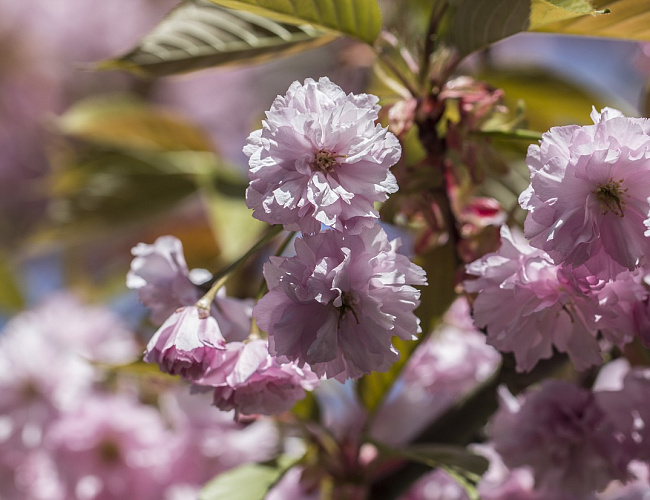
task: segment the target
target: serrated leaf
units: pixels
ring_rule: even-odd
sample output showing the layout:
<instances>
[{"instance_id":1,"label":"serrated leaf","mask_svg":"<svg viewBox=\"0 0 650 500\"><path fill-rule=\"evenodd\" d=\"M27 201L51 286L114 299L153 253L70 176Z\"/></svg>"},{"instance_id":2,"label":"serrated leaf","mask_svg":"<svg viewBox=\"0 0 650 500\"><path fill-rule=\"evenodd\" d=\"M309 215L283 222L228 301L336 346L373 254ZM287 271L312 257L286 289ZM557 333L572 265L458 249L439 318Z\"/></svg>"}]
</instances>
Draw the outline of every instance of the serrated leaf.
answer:
<instances>
[{"instance_id":1,"label":"serrated leaf","mask_svg":"<svg viewBox=\"0 0 650 500\"><path fill-rule=\"evenodd\" d=\"M207 483L199 494L199 500L263 500L267 493L298 460L292 457L282 456L276 460L267 463L257 464L248 464L226 471Z\"/></svg>"},{"instance_id":2,"label":"serrated leaf","mask_svg":"<svg viewBox=\"0 0 650 500\"><path fill-rule=\"evenodd\" d=\"M127 95L104 95L83 100L77 103L56 121L59 130L64 134L81 139L114 147L152 151L212 151L212 145L206 134L198 127L188 122L170 110L149 104Z\"/></svg>"},{"instance_id":3,"label":"serrated leaf","mask_svg":"<svg viewBox=\"0 0 650 500\"><path fill-rule=\"evenodd\" d=\"M452 5L444 25L442 35L445 42L457 48L461 55L466 55L497 41L523 31L544 29L561 21L594 16L600 16L588 0L460 0Z\"/></svg>"},{"instance_id":4,"label":"serrated leaf","mask_svg":"<svg viewBox=\"0 0 650 500\"><path fill-rule=\"evenodd\" d=\"M381 12L377 0L209 0L215 3L228 8L245 10L249 12L275 19L282 22L295 23L308 23L316 27L329 30L357 38L370 44L374 43L381 30L382 24Z\"/></svg>"},{"instance_id":5,"label":"serrated leaf","mask_svg":"<svg viewBox=\"0 0 650 500\"><path fill-rule=\"evenodd\" d=\"M298 25L282 23L249 12L227 9L205 0L185 0L177 7L151 32L144 37L139 45L123 56L100 63L98 69L123 69L156 77L198 70L221 65L240 63L260 62L279 55L288 55L327 43L335 37L306 24Z\"/></svg>"}]
</instances>

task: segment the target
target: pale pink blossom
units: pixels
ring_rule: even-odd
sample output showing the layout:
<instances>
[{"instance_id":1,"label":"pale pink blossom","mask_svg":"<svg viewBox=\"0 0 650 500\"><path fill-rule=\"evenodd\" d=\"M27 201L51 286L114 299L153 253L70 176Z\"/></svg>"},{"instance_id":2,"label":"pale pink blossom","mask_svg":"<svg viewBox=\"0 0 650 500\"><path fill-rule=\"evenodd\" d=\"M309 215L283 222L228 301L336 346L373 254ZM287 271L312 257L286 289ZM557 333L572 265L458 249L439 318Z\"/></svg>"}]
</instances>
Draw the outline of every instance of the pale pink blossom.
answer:
<instances>
[{"instance_id":1,"label":"pale pink blossom","mask_svg":"<svg viewBox=\"0 0 650 500\"><path fill-rule=\"evenodd\" d=\"M200 291L190 279L190 273L184 256L182 244L178 239L172 236L161 236L152 244L140 243L132 249L133 259L130 270L127 275L127 287L137 290L140 301L151 310L151 321L160 325L180 307L194 304L201 296Z\"/></svg>"},{"instance_id":2,"label":"pale pink blossom","mask_svg":"<svg viewBox=\"0 0 650 500\"><path fill-rule=\"evenodd\" d=\"M618 431L625 437L627 446L632 449L635 459L646 461L650 461L650 402L648 396L650 389L650 369L638 367L630 368L619 383L620 387L609 388L613 390L600 390L595 393L598 402L608 416L614 423Z\"/></svg>"},{"instance_id":3,"label":"pale pink blossom","mask_svg":"<svg viewBox=\"0 0 650 500\"><path fill-rule=\"evenodd\" d=\"M558 380L546 380L537 391L530 391L518 400L505 391L501 393L502 398L500 407L493 420L490 433L495 448L509 468L531 466L535 480L535 488L565 491L577 495L582 495L604 489L611 480L627 480L629 476L627 466L633 458L614 424L598 403L592 392L569 382Z\"/></svg>"},{"instance_id":4,"label":"pale pink blossom","mask_svg":"<svg viewBox=\"0 0 650 500\"><path fill-rule=\"evenodd\" d=\"M575 494L558 489L559 485L545 485L540 488L535 488L535 481L531 468L526 466L509 468L504 464L502 458L494 449L492 443L470 445L471 451L483 456L489 460L489 468L483 475L477 486L477 490L481 500L597 500L595 494Z\"/></svg>"},{"instance_id":5,"label":"pale pink blossom","mask_svg":"<svg viewBox=\"0 0 650 500\"><path fill-rule=\"evenodd\" d=\"M151 310L151 322L160 325L179 308L195 304L205 292L196 285L211 279L211 273L202 269L189 270L184 256L182 242L173 236L161 236L152 244L140 243L131 250L134 256L127 278L127 287L137 290L140 301ZM210 312L217 322L223 336L228 340L243 340L247 337L250 327L252 301L227 297L225 287L218 291Z\"/></svg>"},{"instance_id":6,"label":"pale pink blossom","mask_svg":"<svg viewBox=\"0 0 650 500\"><path fill-rule=\"evenodd\" d=\"M213 398L209 392L190 393L185 385L178 385L160 395L159 402L161 414L173 433L173 475L169 477L168 484L190 486L199 489L217 474L246 463L261 462L272 459L277 453L279 442L278 428L271 419L259 418L245 425L235 421L233 412L217 411L212 404ZM191 498L196 500L196 494Z\"/></svg>"},{"instance_id":7,"label":"pale pink blossom","mask_svg":"<svg viewBox=\"0 0 650 500\"><path fill-rule=\"evenodd\" d=\"M196 381L197 385L214 387L214 404L223 411L234 410L239 414L276 414L288 410L299 400L305 398L305 391L312 391L318 384L318 378L307 366L299 367L292 362L280 363L269 354L267 340L256 339L244 342L229 342L224 352L213 359L212 364L203 377Z\"/></svg>"},{"instance_id":8,"label":"pale pink blossom","mask_svg":"<svg viewBox=\"0 0 650 500\"><path fill-rule=\"evenodd\" d=\"M71 293L59 292L49 296L34 308L15 317L11 322L11 327L7 327L7 331L25 332L29 330L35 335L40 335L42 339L57 345L62 351L69 350L91 361L110 364L124 364L135 360L140 355L140 349L132 332L119 316L107 308L96 305L85 304L76 296ZM71 321L61 321L62 316Z\"/></svg>"},{"instance_id":9,"label":"pale pink blossom","mask_svg":"<svg viewBox=\"0 0 650 500\"><path fill-rule=\"evenodd\" d=\"M195 306L180 308L168 318L149 341L144 357L144 361L157 363L162 371L172 374L177 374L189 380L195 380L203 376L217 352L225 349L226 342L222 335L216 320L205 310Z\"/></svg>"},{"instance_id":10,"label":"pale pink blossom","mask_svg":"<svg viewBox=\"0 0 650 500\"><path fill-rule=\"evenodd\" d=\"M544 135L540 145L530 145L527 160L532 182L520 197L520 205L529 211L525 225L525 233L533 246L545 250L556 264L563 264L573 267L584 265L594 274L605 279L614 278L619 272L647 265L650 252L650 204L648 197L650 190L650 122L646 119L624 117L618 110L604 108L600 114L594 109L591 115L595 125L554 127Z\"/></svg>"},{"instance_id":11,"label":"pale pink blossom","mask_svg":"<svg viewBox=\"0 0 650 500\"><path fill-rule=\"evenodd\" d=\"M477 330L472 323L467 302L464 298L459 298L450 308L439 327L420 345L410 357L398 383L396 383L373 420L371 428L371 435L381 442L391 445L405 445L452 404L494 373L502 359L497 350L486 344L485 335Z\"/></svg>"},{"instance_id":12,"label":"pale pink blossom","mask_svg":"<svg viewBox=\"0 0 650 500\"><path fill-rule=\"evenodd\" d=\"M470 500L469 496L463 487L443 469L436 469L422 477L411 487L407 493L401 496L399 500Z\"/></svg>"},{"instance_id":13,"label":"pale pink blossom","mask_svg":"<svg viewBox=\"0 0 650 500\"><path fill-rule=\"evenodd\" d=\"M46 437L45 445L54 459L60 481L67 493L65 498L86 498L96 500L118 500L129 498L158 500L171 470L173 455L171 433L166 429L159 413L153 407L149 407L128 396L90 396L77 410L64 414L53 424Z\"/></svg>"},{"instance_id":14,"label":"pale pink blossom","mask_svg":"<svg viewBox=\"0 0 650 500\"><path fill-rule=\"evenodd\" d=\"M531 247L520 234L511 232L507 226L501 226L501 246L497 252L491 253L467 266L467 272L478 279L464 281L465 290L471 293L479 292L473 304L473 317L478 328L487 328L487 342L501 351L514 353L519 371L530 371L540 359L551 357L554 348L568 354L577 368L582 369L601 362L600 348L596 338L597 329L594 325L593 311L599 304L591 304L587 312L581 308L583 292L575 293L574 285L558 277L558 266L554 265L546 253Z\"/></svg>"},{"instance_id":15,"label":"pale pink blossom","mask_svg":"<svg viewBox=\"0 0 650 500\"><path fill-rule=\"evenodd\" d=\"M396 252L400 244L399 239L390 242L380 226L376 226L357 235L348 235L332 231L304 237L295 241L296 256L290 257L272 257L264 267L264 274L270 290L253 309L259 327L269 334L270 353L282 361L295 361L301 366L307 363L317 375L342 380L356 378L372 371L385 371L400 356L392 344L393 335L408 341L420 332L419 320L413 312L419 303L419 291L410 285L422 285L426 283L424 270Z\"/></svg>"},{"instance_id":16,"label":"pale pink blossom","mask_svg":"<svg viewBox=\"0 0 650 500\"><path fill-rule=\"evenodd\" d=\"M377 96L362 94L345 94L342 89L323 76L318 82L308 78L303 85L295 81L284 95L276 98L263 123L263 128L251 134L243 151L250 158L249 178L251 182L246 194L247 205L254 210L253 217L274 224L282 224L286 229L312 233L319 232L322 223L339 231L356 232L373 224L379 216L373 205L386 200L388 195L397 191L398 187L394 177L389 170L400 158L401 148L397 138L376 122L379 108Z\"/></svg>"}]
</instances>

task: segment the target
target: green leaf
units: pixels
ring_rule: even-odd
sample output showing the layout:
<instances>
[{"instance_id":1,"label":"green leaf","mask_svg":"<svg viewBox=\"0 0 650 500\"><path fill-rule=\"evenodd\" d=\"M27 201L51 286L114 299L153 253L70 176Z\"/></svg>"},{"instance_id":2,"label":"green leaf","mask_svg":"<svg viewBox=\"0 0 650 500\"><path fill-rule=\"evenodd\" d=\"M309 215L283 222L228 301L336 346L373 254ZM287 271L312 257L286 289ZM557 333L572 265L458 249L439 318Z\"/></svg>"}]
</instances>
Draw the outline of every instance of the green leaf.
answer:
<instances>
[{"instance_id":1,"label":"green leaf","mask_svg":"<svg viewBox=\"0 0 650 500\"><path fill-rule=\"evenodd\" d=\"M443 466L457 469L457 467L468 473L482 475L487 469L489 465L489 461L484 457L473 453L462 446L443 444L416 444L400 448L390 447L378 442L374 442L380 452L385 455L404 458L414 462L423 464L433 468Z\"/></svg>"},{"instance_id":2,"label":"green leaf","mask_svg":"<svg viewBox=\"0 0 650 500\"><path fill-rule=\"evenodd\" d=\"M594 7L600 11L608 10L608 14L598 15L589 15L570 18L539 26L534 28L538 31L589 36L606 37L635 40L650 41L650 0L594 0Z\"/></svg>"},{"instance_id":3,"label":"green leaf","mask_svg":"<svg viewBox=\"0 0 650 500\"><path fill-rule=\"evenodd\" d=\"M199 500L263 500L267 493L298 460L292 457L281 456L275 461L258 464L248 464L226 471L207 483L199 494Z\"/></svg>"},{"instance_id":4,"label":"green leaf","mask_svg":"<svg viewBox=\"0 0 650 500\"><path fill-rule=\"evenodd\" d=\"M192 177L181 171L171 162L166 159L165 154L136 151L132 152L87 144L68 152L56 161L59 169L51 178L49 188L52 199L49 208L49 224L36 234L35 239L47 240L65 237L69 243L76 239L83 239L111 230L123 230L125 226L157 216L196 190Z\"/></svg>"},{"instance_id":5,"label":"green leaf","mask_svg":"<svg viewBox=\"0 0 650 500\"><path fill-rule=\"evenodd\" d=\"M307 24L296 25L277 22L254 13L227 9L204 0L185 0L176 8L151 32L144 37L139 45L123 56L100 63L99 69L123 69L155 77L207 68L226 64L260 62L279 55L288 55L327 43L335 38L332 34L327 34Z\"/></svg>"},{"instance_id":6,"label":"green leaf","mask_svg":"<svg viewBox=\"0 0 650 500\"><path fill-rule=\"evenodd\" d=\"M311 421L317 422L319 420L320 412L320 407L316 398L312 392L307 392L305 397L297 402L290 412L299 419L306 422Z\"/></svg>"},{"instance_id":7,"label":"green leaf","mask_svg":"<svg viewBox=\"0 0 650 500\"><path fill-rule=\"evenodd\" d=\"M0 255L0 310L10 312L21 310L25 305L23 294L13 271L13 268L6 256Z\"/></svg>"},{"instance_id":8,"label":"green leaf","mask_svg":"<svg viewBox=\"0 0 650 500\"><path fill-rule=\"evenodd\" d=\"M463 56L497 41L523 31L545 29L558 23L577 18L600 16L588 0L459 0L452 4L441 32L444 41L457 48Z\"/></svg>"},{"instance_id":9,"label":"green leaf","mask_svg":"<svg viewBox=\"0 0 650 500\"><path fill-rule=\"evenodd\" d=\"M233 261L247 250L259 235L265 224L258 220L251 217L251 212L246 205L243 197L237 198L223 195L216 190L219 186L217 185L214 190L203 189L202 192L208 215L214 234L218 239L221 251L221 258L226 261ZM207 178L206 182L214 182L214 178Z\"/></svg>"},{"instance_id":10,"label":"green leaf","mask_svg":"<svg viewBox=\"0 0 650 500\"><path fill-rule=\"evenodd\" d=\"M400 359L392 365L388 371L384 372L373 372L364 376L357 381L356 386L357 394L359 399L365 408L372 414L377 410L387 395L396 379L398 378L410 356L420 342L418 341L405 341L394 336L393 341L394 346L400 353Z\"/></svg>"},{"instance_id":11,"label":"green leaf","mask_svg":"<svg viewBox=\"0 0 650 500\"><path fill-rule=\"evenodd\" d=\"M374 43L382 27L382 20L381 13L377 0L209 0L224 7L243 10L283 22L299 24L308 23L316 27L329 30L359 39L370 44Z\"/></svg>"},{"instance_id":12,"label":"green leaf","mask_svg":"<svg viewBox=\"0 0 650 500\"><path fill-rule=\"evenodd\" d=\"M131 96L118 94L88 98L77 103L56 121L59 131L68 136L73 136L82 140L114 147L152 151L212 151L213 147L207 135L198 127L189 123L172 111L143 102Z\"/></svg>"}]
</instances>

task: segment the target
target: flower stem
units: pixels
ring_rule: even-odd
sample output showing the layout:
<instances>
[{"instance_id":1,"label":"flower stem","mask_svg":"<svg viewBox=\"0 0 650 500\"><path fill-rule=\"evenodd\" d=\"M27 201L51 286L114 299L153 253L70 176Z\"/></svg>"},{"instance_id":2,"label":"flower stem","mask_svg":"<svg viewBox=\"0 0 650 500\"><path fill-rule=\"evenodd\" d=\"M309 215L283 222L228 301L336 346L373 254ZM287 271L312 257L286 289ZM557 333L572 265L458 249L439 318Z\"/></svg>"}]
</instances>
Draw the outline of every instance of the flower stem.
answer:
<instances>
[{"instance_id":1,"label":"flower stem","mask_svg":"<svg viewBox=\"0 0 650 500\"><path fill-rule=\"evenodd\" d=\"M236 270L253 255L256 253L283 230L282 225L274 225L253 245L249 249L246 253L216 274L214 283L206 294L197 301L196 306L203 309L209 310L215 298L218 291L226 282L232 273Z\"/></svg>"}]
</instances>

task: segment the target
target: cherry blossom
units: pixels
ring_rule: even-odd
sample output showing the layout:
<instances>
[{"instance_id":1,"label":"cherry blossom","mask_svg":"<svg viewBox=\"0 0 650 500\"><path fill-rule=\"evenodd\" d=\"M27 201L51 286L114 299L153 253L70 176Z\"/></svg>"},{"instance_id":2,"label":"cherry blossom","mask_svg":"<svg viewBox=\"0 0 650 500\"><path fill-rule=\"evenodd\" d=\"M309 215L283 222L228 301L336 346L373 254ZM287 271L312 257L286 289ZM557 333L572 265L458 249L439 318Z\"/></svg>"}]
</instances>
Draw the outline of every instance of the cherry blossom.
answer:
<instances>
[{"instance_id":1,"label":"cherry blossom","mask_svg":"<svg viewBox=\"0 0 650 500\"><path fill-rule=\"evenodd\" d=\"M397 138L376 122L379 108L377 96L362 94L347 94L325 76L317 82L308 78L304 83L294 82L285 95L276 98L263 123L263 127L250 135L243 152L250 158L249 178L251 182L246 194L247 205L254 210L253 217L274 224L282 224L286 229L312 233L319 232L322 223L337 230L357 233L375 223L378 214L373 205L386 200L388 195L398 190L396 180L389 170L400 158L401 148Z\"/></svg>"},{"instance_id":2,"label":"cherry blossom","mask_svg":"<svg viewBox=\"0 0 650 500\"><path fill-rule=\"evenodd\" d=\"M594 274L605 279L614 278L619 272L647 265L647 256L650 252L650 203L647 196L650 191L650 123L647 119L629 118L617 110L606 108L599 114L595 109L590 113L595 125L581 127L574 125L553 128L544 135L540 145L530 145L527 160L531 177L531 184L520 197L520 205L529 212L525 224L525 233L534 247L546 250L555 264L563 264L573 267L584 265Z\"/></svg>"},{"instance_id":3,"label":"cherry blossom","mask_svg":"<svg viewBox=\"0 0 650 500\"><path fill-rule=\"evenodd\" d=\"M419 291L412 286L426 284L424 271L405 256L397 253L400 244L399 240L389 241L384 231L378 225L357 235L347 235L334 231L328 231L296 240L294 257L273 257L263 268L270 292L258 302L253 312L259 326L269 334L269 351L281 361L295 361L301 366L307 363L317 375L342 380L356 378L372 371L385 371L399 356L391 341L393 335L408 341L420 332L419 320L413 312L419 303Z\"/></svg>"}]
</instances>

